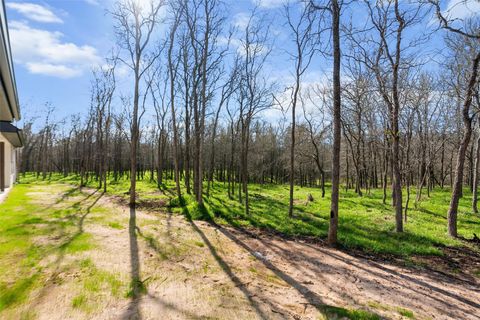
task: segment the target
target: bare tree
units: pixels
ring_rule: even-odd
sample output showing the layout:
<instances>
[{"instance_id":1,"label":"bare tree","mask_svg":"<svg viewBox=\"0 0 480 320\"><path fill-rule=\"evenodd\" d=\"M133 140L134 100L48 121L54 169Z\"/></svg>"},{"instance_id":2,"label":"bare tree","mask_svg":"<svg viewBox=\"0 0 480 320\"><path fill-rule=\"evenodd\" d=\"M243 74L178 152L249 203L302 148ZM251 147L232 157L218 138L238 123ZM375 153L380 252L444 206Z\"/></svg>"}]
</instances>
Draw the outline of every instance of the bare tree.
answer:
<instances>
[{"instance_id":1,"label":"bare tree","mask_svg":"<svg viewBox=\"0 0 480 320\"><path fill-rule=\"evenodd\" d=\"M407 74L409 69L413 67L414 54L410 51L426 40L422 34L407 42L404 38L405 31L421 22L425 12L421 6L400 5L399 0L373 3L365 1L369 16L371 27L362 32L364 38L359 40L357 35L353 36L355 32L350 31L349 36L354 49L353 58L362 61L373 73L377 82L378 91L388 111L388 136L391 140L389 157L391 162L392 174L392 203L395 209L396 232L403 232L402 181L400 150L400 144L401 136L399 122L402 105L401 98L401 83L403 74Z\"/></svg>"},{"instance_id":2,"label":"bare tree","mask_svg":"<svg viewBox=\"0 0 480 320\"><path fill-rule=\"evenodd\" d=\"M474 213L478 213L478 184L480 165L480 133L477 132L477 138L475 144L475 158L474 173L473 182L472 201L472 209Z\"/></svg>"},{"instance_id":3,"label":"bare tree","mask_svg":"<svg viewBox=\"0 0 480 320\"><path fill-rule=\"evenodd\" d=\"M241 191L245 196L245 213L249 215L249 205L248 182L249 178L248 161L250 142L250 132L252 121L259 113L272 105L271 96L271 86L267 82L263 73L264 64L271 51L269 47L268 38L269 28L264 25L265 21L258 14L255 9L250 16L244 30L242 30L243 35L240 40L239 55L238 59L240 64L239 79L237 94L237 100L239 111L240 135L240 159L239 163L240 171L239 198L241 202Z\"/></svg>"},{"instance_id":4,"label":"bare tree","mask_svg":"<svg viewBox=\"0 0 480 320\"><path fill-rule=\"evenodd\" d=\"M180 186L179 149L179 135L176 121L175 98L175 85L178 69L178 62L174 61L173 53L175 42L175 35L179 25L183 9L183 6L180 8L172 6L172 10L174 13L173 21L170 27L168 42L167 46L168 48L167 54L170 90L170 105L173 134L175 175L176 192L179 200L183 199Z\"/></svg>"},{"instance_id":5,"label":"bare tree","mask_svg":"<svg viewBox=\"0 0 480 320\"><path fill-rule=\"evenodd\" d=\"M223 85L221 87L221 91L219 100L217 108L213 122L213 127L211 135L211 142L210 161L208 179L206 195L209 196L210 194L210 187L213 182L213 177L215 158L215 140L217 132L218 125L220 113L222 111L222 107L228 103L233 93L238 74L238 61L236 61L232 69L230 74Z\"/></svg>"},{"instance_id":6,"label":"bare tree","mask_svg":"<svg viewBox=\"0 0 480 320\"><path fill-rule=\"evenodd\" d=\"M139 108L141 92L141 82L144 74L152 65L158 56L158 54L147 55L148 46L151 40L155 28L160 20L160 9L163 5L163 1L151 1L147 4L143 4L139 1L135 0L124 0L116 3L114 10L111 13L115 21L115 30L119 47L127 53L127 59L121 57L118 59L131 69L134 75L133 104L131 127L130 162L130 206L135 207L136 195L137 152L139 137L139 128L141 117L139 114ZM145 98L148 94L144 92Z\"/></svg>"},{"instance_id":7,"label":"bare tree","mask_svg":"<svg viewBox=\"0 0 480 320\"><path fill-rule=\"evenodd\" d=\"M311 0L310 5L316 10L328 11L331 15L331 29L332 37L333 59L333 80L332 84L333 88L333 139L332 162L332 186L331 203L330 218L328 236L328 244L335 245L337 241L338 217L339 192L340 180L340 162L341 140L341 87L340 76L341 62L340 39L340 30L341 8L343 2L336 0L326 1L325 5L316 4Z\"/></svg>"},{"instance_id":8,"label":"bare tree","mask_svg":"<svg viewBox=\"0 0 480 320\"><path fill-rule=\"evenodd\" d=\"M93 71L92 90L92 103L94 103L96 127L96 153L99 183L99 188L103 188L105 193L107 190L107 167L109 154L108 153L109 137L111 121L111 105L116 86L115 72L116 58L112 58L106 66L99 67Z\"/></svg>"},{"instance_id":9,"label":"bare tree","mask_svg":"<svg viewBox=\"0 0 480 320\"><path fill-rule=\"evenodd\" d=\"M300 95L302 77L307 70L317 50L317 46L319 41L319 36L318 23L315 21L317 18L314 11L312 14L310 6L300 6L300 12L295 12L291 5L287 5L285 8L287 23L291 33L294 45L294 50L289 54L294 63L294 83L291 89L291 95L289 103L291 110L291 132L290 155L290 179L289 202L289 216L293 216L293 204L295 176L295 140L296 118L296 110Z\"/></svg>"},{"instance_id":10,"label":"bare tree","mask_svg":"<svg viewBox=\"0 0 480 320\"><path fill-rule=\"evenodd\" d=\"M306 104L302 103L304 118L306 123L310 141L313 147L313 152L311 157L313 158L320 174L320 180L323 199L325 196L325 175L324 152L321 152L321 145L324 140L326 135L331 129L331 125L325 119L325 112L323 109L327 103L327 98L326 100L327 92L324 90L316 90L315 96L323 97L321 106L318 105L312 97L310 90L306 93L311 104L317 108L321 117L320 119L316 118L312 110L307 111ZM303 99L302 94L299 98Z\"/></svg>"},{"instance_id":11,"label":"bare tree","mask_svg":"<svg viewBox=\"0 0 480 320\"><path fill-rule=\"evenodd\" d=\"M440 3L436 0L428 1L434 6L436 14L439 20L441 27L454 34L458 35L463 43L470 47L471 63L471 68L467 82L462 109L463 129L463 136L457 154L457 162L455 172L455 177L452 192L452 196L448 212L448 232L451 237L457 237L457 217L459 200L462 194L463 182L464 166L467 148L471 138L472 132L472 124L473 116L471 116L470 111L478 78L480 59L480 50L478 49L480 44L480 28L477 27L470 30L466 26L465 28L455 27L452 20L444 16L440 8Z\"/></svg>"},{"instance_id":12,"label":"bare tree","mask_svg":"<svg viewBox=\"0 0 480 320\"><path fill-rule=\"evenodd\" d=\"M168 72L163 72L163 70L160 66L153 75L156 78L153 82L153 88L151 91L153 106L155 110L157 129L157 162L156 166L157 178L157 186L161 188L163 181L164 159L164 155L166 151L168 134L167 133L167 115L168 111L167 94L169 81L168 76Z\"/></svg>"}]
</instances>

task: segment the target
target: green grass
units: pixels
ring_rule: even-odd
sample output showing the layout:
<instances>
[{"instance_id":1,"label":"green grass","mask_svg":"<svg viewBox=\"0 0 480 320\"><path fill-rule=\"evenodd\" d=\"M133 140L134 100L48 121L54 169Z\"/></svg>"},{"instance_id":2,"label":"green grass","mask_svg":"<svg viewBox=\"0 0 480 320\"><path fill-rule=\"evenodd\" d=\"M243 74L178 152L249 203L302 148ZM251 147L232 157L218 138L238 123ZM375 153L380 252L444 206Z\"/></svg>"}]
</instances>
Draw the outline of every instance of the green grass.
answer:
<instances>
[{"instance_id":1,"label":"green grass","mask_svg":"<svg viewBox=\"0 0 480 320\"><path fill-rule=\"evenodd\" d=\"M352 310L339 307L324 305L325 306L320 306L320 308L329 320L340 319L363 320L379 320L382 318L378 315L364 310Z\"/></svg>"},{"instance_id":2,"label":"green grass","mask_svg":"<svg viewBox=\"0 0 480 320\"><path fill-rule=\"evenodd\" d=\"M295 198L294 217L288 217L288 185L265 185L253 184L249 185L250 203L250 215L246 216L244 205L237 200L236 195L231 199L227 196L226 184L219 182L214 182L209 197L204 196L204 206L200 206L194 201L194 197L183 192L184 196L181 202L175 197L173 180L166 180L161 190L146 175L145 179L137 182L137 190L140 204L149 203L148 209L156 208L186 215L189 219L208 220L237 227L254 227L279 232L287 236L300 236L325 238L328 230L330 203L330 196L327 191L325 198L321 198L320 188L295 187ZM395 233L395 220L389 198L386 205L382 203L383 190L374 190L360 198L353 190L346 191L342 186L340 194L338 239L341 245L347 248L354 248L377 254L390 254L407 257L413 254L428 255L441 255L441 246L460 246L465 244L460 240L447 237L447 222L446 218L450 197L450 189L434 189L428 198L425 192L417 210L413 206L416 191L412 188L408 220L404 227L405 233ZM480 216L473 213L470 207L471 193L466 189L460 202L458 220L458 231L460 236L471 238L474 233L480 234ZM117 181L110 181L108 193L128 199L129 179L125 177ZM69 176L53 175L50 182L78 183L78 176ZM36 176L28 175L21 181L25 183L36 181ZM313 194L314 202L306 202L308 194ZM98 183L92 180L88 186L95 187Z\"/></svg>"},{"instance_id":3,"label":"green grass","mask_svg":"<svg viewBox=\"0 0 480 320\"><path fill-rule=\"evenodd\" d=\"M405 317L411 319L415 319L414 313L410 310L409 310L402 308L397 308L398 313Z\"/></svg>"},{"instance_id":4,"label":"green grass","mask_svg":"<svg viewBox=\"0 0 480 320\"><path fill-rule=\"evenodd\" d=\"M37 264L45 250L34 245L31 240L33 236L45 234L45 232L35 226L45 221L40 217L35 216L35 212L40 209L34 204L30 203L27 193L28 188L22 186L18 186L12 190L7 200L2 204L0 204L0 215L1 219L0 228L0 311L10 306L25 300L31 290L37 286L41 277L41 267ZM15 269L17 272L10 272Z\"/></svg>"},{"instance_id":5,"label":"green grass","mask_svg":"<svg viewBox=\"0 0 480 320\"><path fill-rule=\"evenodd\" d=\"M73 237L70 241L64 243L59 247L67 253L71 254L92 249L94 246L92 243L91 239L91 235L87 233L83 233Z\"/></svg>"},{"instance_id":6,"label":"green grass","mask_svg":"<svg viewBox=\"0 0 480 320\"><path fill-rule=\"evenodd\" d=\"M44 285L48 278L48 273L44 271L53 263L62 270L60 264L65 255L76 253L94 248L94 244L91 235L82 230L82 223L88 213L87 201L93 202L93 198L87 199L88 195L80 193L77 188L68 185L52 184L39 185L19 184L13 188L5 202L0 205L0 315L3 310L21 303L27 300L31 291ZM64 196L52 205L47 205L51 199L42 204L41 198L53 195L59 192ZM43 260L50 256L56 257L47 266ZM65 201L74 196L82 197L80 201ZM30 192L42 192L41 196L31 197Z\"/></svg>"},{"instance_id":7,"label":"green grass","mask_svg":"<svg viewBox=\"0 0 480 320\"><path fill-rule=\"evenodd\" d=\"M83 311L87 313L91 313L97 309L101 300L107 292L113 297L118 298L122 296L123 291L125 296L127 294L127 285L120 279L119 275L97 268L91 259L87 258L82 260L77 264L81 267L80 271L82 274L80 288L76 290L78 293L72 300L72 307Z\"/></svg>"},{"instance_id":8,"label":"green grass","mask_svg":"<svg viewBox=\"0 0 480 320\"><path fill-rule=\"evenodd\" d=\"M75 296L72 301L72 307L77 309L84 308L87 302L87 299L85 295L83 294L78 294L80 295Z\"/></svg>"},{"instance_id":9,"label":"green grass","mask_svg":"<svg viewBox=\"0 0 480 320\"><path fill-rule=\"evenodd\" d=\"M379 310L392 311L392 310L397 312L401 315L406 318L413 319L415 319L415 315L414 315L413 311L404 308L392 306L380 303L376 301L370 301L368 304L369 307Z\"/></svg>"},{"instance_id":10,"label":"green grass","mask_svg":"<svg viewBox=\"0 0 480 320\"><path fill-rule=\"evenodd\" d=\"M125 228L125 227L120 224L121 223L115 222L112 222L108 223L108 226L114 229L121 230Z\"/></svg>"},{"instance_id":11,"label":"green grass","mask_svg":"<svg viewBox=\"0 0 480 320\"><path fill-rule=\"evenodd\" d=\"M83 229L84 220L90 219L112 229L127 229L126 225L105 208L93 206L100 193L92 194L90 190L81 190L73 185L79 181L75 176L65 177L56 174L44 181L38 181L34 175L26 175L12 191L5 203L0 205L0 319L3 310L26 301L32 291L41 287L49 278L43 258L53 255L60 259L65 255L77 255L96 246L90 234ZM318 237L323 238L327 235L330 203L329 193L323 199L318 188L296 187L294 217L288 217L288 185L263 185L253 184L249 186L251 210L248 216L244 213L244 205L235 198L228 198L226 186L218 181L212 186L210 197L204 197L204 206L199 206L192 195L185 194L181 202L175 197L173 181L166 181L161 190L147 178L138 182L139 201L141 205L148 204L144 209L183 214L190 219L199 219L246 228L254 227L283 233L288 236ZM412 263L408 257L414 254L437 255L442 253L441 247L466 245L462 240L448 238L446 214L450 198L450 190L435 189L429 197L424 196L418 209L410 208L404 234L395 233L394 213L391 206L382 204L382 192L378 189L360 198L353 192L342 189L340 196L339 242L345 247L361 249L368 252L397 255ZM117 275L97 268L91 260L83 258L75 261L73 267L83 275L77 280L71 302L72 308L88 313L95 311L100 305L99 301L107 294L116 297L133 297L134 289L143 294L146 290L145 282L129 283ZM480 234L480 215L473 214L470 208L471 194L466 190L460 203L458 221L459 235L470 238L474 233ZM159 242L153 234L148 231L137 235L164 260L184 254L187 247L166 245ZM320 306L321 311L330 319L379 319L379 315L363 310L353 310L330 306ZM129 180L125 178L110 184L108 193L128 200ZM61 197L51 205L39 202L39 196L33 197L30 192L60 193ZM391 310L407 318L415 318L414 312L406 309L397 308ZM203 242L193 241L187 246L204 247ZM211 266L206 264L201 266L204 273L210 272ZM314 202L306 202L308 193L313 195ZM278 278L267 275L272 283L279 282ZM55 241L36 241L44 238L55 239ZM258 274L256 268L252 267L248 271ZM88 186L95 187L97 182L91 181Z\"/></svg>"}]
</instances>

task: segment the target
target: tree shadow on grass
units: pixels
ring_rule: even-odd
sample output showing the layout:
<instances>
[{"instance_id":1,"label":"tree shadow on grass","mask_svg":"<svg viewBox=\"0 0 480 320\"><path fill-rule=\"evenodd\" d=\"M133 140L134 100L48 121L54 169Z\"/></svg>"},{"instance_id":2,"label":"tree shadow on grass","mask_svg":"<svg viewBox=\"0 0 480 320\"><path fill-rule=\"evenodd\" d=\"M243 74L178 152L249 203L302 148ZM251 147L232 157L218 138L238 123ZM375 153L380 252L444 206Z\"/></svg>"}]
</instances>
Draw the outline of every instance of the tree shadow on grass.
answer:
<instances>
[{"instance_id":1,"label":"tree shadow on grass","mask_svg":"<svg viewBox=\"0 0 480 320\"><path fill-rule=\"evenodd\" d=\"M430 215L437 219L440 219L447 220L447 216L443 214L440 214L422 207L418 207L416 210ZM414 207L413 209L415 210Z\"/></svg>"},{"instance_id":2,"label":"tree shadow on grass","mask_svg":"<svg viewBox=\"0 0 480 320\"><path fill-rule=\"evenodd\" d=\"M309 239L313 237L325 237L328 230L328 215L317 212L312 213L305 211L297 210L297 214L293 217L288 217L286 213L288 206L280 201L269 197L264 197L266 202L260 204L252 205L250 215L246 215L240 207L230 206L217 196L213 195L209 199L205 198L205 203L209 206L199 215L193 214L192 219L210 221L219 218L235 228L243 228L248 225L287 238L302 238ZM365 219L369 220L368 216L345 215L341 217L339 224L339 238L340 244L344 249L348 248L384 256L390 255L400 258L404 258L411 254L441 254L437 247L442 243L437 239L408 231L401 234L394 232L394 224L385 224L382 219L380 224L372 217L372 224L367 223ZM284 212L286 214L278 214Z\"/></svg>"},{"instance_id":3,"label":"tree shadow on grass","mask_svg":"<svg viewBox=\"0 0 480 320\"><path fill-rule=\"evenodd\" d=\"M64 201L68 198L74 195L77 191L81 190L80 186L76 186L74 187L73 187L64 192L60 198L55 201L55 204L58 204Z\"/></svg>"},{"instance_id":4,"label":"tree shadow on grass","mask_svg":"<svg viewBox=\"0 0 480 320\"><path fill-rule=\"evenodd\" d=\"M177 311L190 319L201 319L203 318L184 310L182 310L170 303L164 301L154 295L149 294L145 284L146 280L141 280L141 269L139 253L138 237L137 234L145 240L149 246L153 249L162 257L167 257L167 255L153 238L147 236L142 233L137 224L136 207L130 207L129 214L129 233L130 255L130 290L127 295L130 299L130 301L126 311L122 314L121 318L126 320L137 319L137 320L142 319L142 315L140 309L141 300L143 295L147 294L149 298L153 300L157 304L164 308Z\"/></svg>"},{"instance_id":5,"label":"tree shadow on grass","mask_svg":"<svg viewBox=\"0 0 480 320\"><path fill-rule=\"evenodd\" d=\"M442 244L435 239L417 234L408 232L402 234L398 234L393 231L366 226L354 219L346 219L341 223L340 234L348 234L348 237L340 239L343 244L344 248L357 249L361 252L365 251L370 258L375 257L382 259L389 258L381 253L391 253L395 256L394 260L400 259L416 252L423 252L426 254L434 254L433 250ZM269 229L270 225L263 223L258 215L254 214L247 216L241 213L233 213L217 208L221 204L227 211L229 207L222 203L220 199L216 199L215 203L209 203L213 216L205 209L202 215L204 220L209 222L219 229L225 231L222 227L220 227L213 221L213 217L220 217L230 225L238 229L243 229L242 220L248 221L250 225L264 229ZM268 261L260 260L278 276L295 288L306 297L311 304L317 306L320 311L326 311L322 306L321 299L307 288L282 272ZM402 275L404 279L426 287L443 295L449 297L473 308L480 308L480 304L457 295L435 286L426 284L406 275ZM324 230L327 226L320 217L316 217L302 216L301 220L314 227L319 230ZM431 298L443 304L448 308L456 308L453 305L435 297ZM241 245L254 256L258 259L252 250L239 243L238 239L231 237L232 240ZM456 309L462 312L469 312L459 305ZM368 254L371 248L375 252L381 252L374 255ZM382 276L386 278L384 274L376 273L375 276ZM391 282L397 285L402 285L397 282ZM422 293L412 288L418 294ZM386 273L392 271L385 269ZM188 218L188 213L183 212ZM357 266L361 269L363 266ZM228 237L228 230L226 234Z\"/></svg>"},{"instance_id":6,"label":"tree shadow on grass","mask_svg":"<svg viewBox=\"0 0 480 320\"><path fill-rule=\"evenodd\" d=\"M91 213L91 210L104 194L101 194L90 204L83 210L80 205L86 200L93 196L96 191L87 195L87 197L69 206L75 208L79 212L64 217L50 221L40 218L32 218L18 227L27 228L32 224L41 223L45 223L50 225L50 233L60 232L59 239L60 243L49 248L44 247L45 252L40 259L45 255L56 254L55 260L52 264L55 268L48 279L47 284L43 286L35 297L37 303L44 297L50 287L49 284L55 283L62 270L62 262L66 254L71 247L72 243L84 234L84 222L87 216ZM36 282L45 271L38 267L34 273L18 282L9 289L1 290L0 301L0 310L27 297L29 292L34 286ZM62 221L66 219L72 224L76 226L76 231L72 234L65 231L66 224ZM34 243L29 250L37 252L43 248ZM68 197L62 197L63 201ZM57 201L59 204L61 201Z\"/></svg>"},{"instance_id":7,"label":"tree shadow on grass","mask_svg":"<svg viewBox=\"0 0 480 320\"><path fill-rule=\"evenodd\" d=\"M202 216L207 218L201 220L210 221L215 217L223 219L233 226L238 227L244 225L241 221L246 222L252 226L263 229L275 231L281 224L291 220L286 214L284 215L274 214L280 212L288 212L288 206L285 204L270 197L264 197L261 203L252 203L250 207L250 214L246 215L244 211L244 206L236 207L230 206L224 202L224 200L212 195L210 199L204 198L205 203L209 206L213 216L208 211Z\"/></svg>"},{"instance_id":8,"label":"tree shadow on grass","mask_svg":"<svg viewBox=\"0 0 480 320\"><path fill-rule=\"evenodd\" d=\"M64 217L74 222L76 226L77 230L72 235L68 236L56 248L57 252L57 257L55 261L56 268L52 278L54 279L58 276L60 272L61 262L64 258L66 253L72 244L84 234L84 224L87 217L91 212L91 210L103 196L105 194L101 193L95 198L93 202L86 207L84 212L82 214L81 204L98 192L94 191L95 192L91 193L85 198L73 204L72 207L79 208L79 212L75 214ZM64 234L66 234L65 230L60 231ZM63 225L61 228L63 229Z\"/></svg>"},{"instance_id":9,"label":"tree shadow on grass","mask_svg":"<svg viewBox=\"0 0 480 320\"><path fill-rule=\"evenodd\" d=\"M51 209L55 206L62 203L68 199L68 198L73 196L76 192L80 191L82 189L78 186L75 186L71 187L61 194L61 196L49 205L40 210L39 212L45 212ZM85 200L92 196L94 194L90 194L83 200Z\"/></svg>"}]
</instances>

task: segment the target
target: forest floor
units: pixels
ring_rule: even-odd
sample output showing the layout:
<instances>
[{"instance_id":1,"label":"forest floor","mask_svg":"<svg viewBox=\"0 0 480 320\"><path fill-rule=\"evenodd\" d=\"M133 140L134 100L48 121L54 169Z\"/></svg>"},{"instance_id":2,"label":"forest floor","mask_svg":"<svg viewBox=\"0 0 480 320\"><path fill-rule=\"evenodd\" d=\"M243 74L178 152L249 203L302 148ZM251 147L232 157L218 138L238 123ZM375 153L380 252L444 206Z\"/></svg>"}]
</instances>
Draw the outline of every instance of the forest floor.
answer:
<instances>
[{"instance_id":1,"label":"forest floor","mask_svg":"<svg viewBox=\"0 0 480 320\"><path fill-rule=\"evenodd\" d=\"M307 234L288 234L244 223L224 223L219 213L217 220L201 221L188 219L199 213L190 206L182 208L183 216L166 199L161 208L149 206L152 195L141 197L139 209L133 210L124 205L124 197L118 193L105 194L90 188L79 188L65 183L30 181L16 186L0 209L0 319L346 319L480 319L480 255L473 244L459 239L452 243L439 238L432 252L430 240L425 240L422 246L405 246L398 255L389 245L372 245L372 251L361 249L361 240L350 248L344 241L343 249L333 249ZM465 233L478 232L478 221L468 215L472 227L460 229ZM419 240L413 231L404 242ZM415 210L411 218L415 222Z\"/></svg>"}]
</instances>

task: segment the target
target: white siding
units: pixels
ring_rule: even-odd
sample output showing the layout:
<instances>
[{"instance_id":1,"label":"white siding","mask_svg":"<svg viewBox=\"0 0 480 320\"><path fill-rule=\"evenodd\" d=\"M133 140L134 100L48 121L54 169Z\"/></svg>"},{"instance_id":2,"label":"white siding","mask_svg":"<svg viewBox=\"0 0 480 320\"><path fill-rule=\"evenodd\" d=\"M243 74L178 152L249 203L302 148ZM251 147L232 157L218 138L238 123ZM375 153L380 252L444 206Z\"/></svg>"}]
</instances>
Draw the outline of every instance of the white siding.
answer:
<instances>
[{"instance_id":1,"label":"white siding","mask_svg":"<svg viewBox=\"0 0 480 320\"><path fill-rule=\"evenodd\" d=\"M0 133L0 142L4 142L5 144L5 187L8 187L7 188L12 186L16 179L16 154L15 149L5 137Z\"/></svg>"},{"instance_id":2,"label":"white siding","mask_svg":"<svg viewBox=\"0 0 480 320\"><path fill-rule=\"evenodd\" d=\"M17 154L16 149L12 144L11 146L11 155L10 160L11 165L10 176L11 185L13 185L15 183L16 179L17 169L16 158Z\"/></svg>"}]
</instances>

